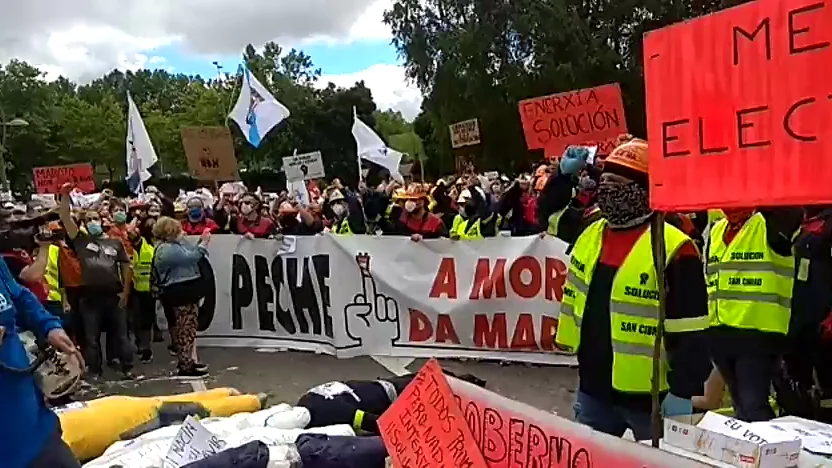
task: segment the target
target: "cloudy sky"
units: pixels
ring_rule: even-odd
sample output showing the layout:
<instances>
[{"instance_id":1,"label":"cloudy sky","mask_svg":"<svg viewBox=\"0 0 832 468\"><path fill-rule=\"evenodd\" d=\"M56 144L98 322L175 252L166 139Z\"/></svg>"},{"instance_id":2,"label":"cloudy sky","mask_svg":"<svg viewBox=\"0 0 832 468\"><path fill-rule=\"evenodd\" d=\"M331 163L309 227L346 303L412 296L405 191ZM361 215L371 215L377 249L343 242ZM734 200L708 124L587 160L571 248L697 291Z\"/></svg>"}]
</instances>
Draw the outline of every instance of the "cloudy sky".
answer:
<instances>
[{"instance_id":1,"label":"cloudy sky","mask_svg":"<svg viewBox=\"0 0 832 468\"><path fill-rule=\"evenodd\" d=\"M217 73L212 61L218 61L227 72L236 70L243 47L250 42L258 46L272 39L288 49L294 47L305 51L323 71L322 86L331 81L341 86L349 86L358 80L364 80L371 89L378 107L398 109L408 118L416 117L421 101L419 90L405 81L404 74L390 41L391 32L382 22L382 14L394 0L249 0L242 2L223 0L28 0L21 1L3 0L0 15L0 64L16 57L37 65L51 77L62 75L81 82L98 77L112 69L162 68L170 71L211 76Z\"/></svg>"}]
</instances>

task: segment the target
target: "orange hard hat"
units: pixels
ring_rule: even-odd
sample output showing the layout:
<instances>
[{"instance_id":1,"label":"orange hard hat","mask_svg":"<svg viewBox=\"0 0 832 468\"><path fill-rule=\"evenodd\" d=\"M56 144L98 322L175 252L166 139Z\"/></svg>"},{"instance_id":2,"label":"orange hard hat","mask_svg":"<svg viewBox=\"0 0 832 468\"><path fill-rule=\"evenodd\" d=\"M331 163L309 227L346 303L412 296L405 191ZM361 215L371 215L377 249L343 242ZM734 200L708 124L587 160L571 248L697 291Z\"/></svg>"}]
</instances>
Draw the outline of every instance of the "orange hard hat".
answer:
<instances>
[{"instance_id":1,"label":"orange hard hat","mask_svg":"<svg viewBox=\"0 0 832 468\"><path fill-rule=\"evenodd\" d=\"M416 200L424 198L427 198L427 193L421 185L422 184L411 184L401 198L408 200Z\"/></svg>"},{"instance_id":2,"label":"orange hard hat","mask_svg":"<svg viewBox=\"0 0 832 468\"><path fill-rule=\"evenodd\" d=\"M649 163L649 158L647 141L636 138L629 138L620 143L604 160L605 165L615 165L648 175Z\"/></svg>"}]
</instances>

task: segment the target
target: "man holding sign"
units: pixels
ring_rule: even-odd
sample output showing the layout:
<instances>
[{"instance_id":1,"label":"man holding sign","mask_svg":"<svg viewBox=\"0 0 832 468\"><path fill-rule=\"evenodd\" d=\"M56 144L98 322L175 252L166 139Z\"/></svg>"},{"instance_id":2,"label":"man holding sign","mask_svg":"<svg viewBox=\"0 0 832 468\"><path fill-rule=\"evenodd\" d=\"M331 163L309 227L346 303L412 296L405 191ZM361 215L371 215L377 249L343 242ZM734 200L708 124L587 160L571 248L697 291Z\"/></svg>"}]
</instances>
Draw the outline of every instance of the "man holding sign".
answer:
<instances>
[{"instance_id":1,"label":"man holding sign","mask_svg":"<svg viewBox=\"0 0 832 468\"><path fill-rule=\"evenodd\" d=\"M558 346L576 352L579 365L579 390L575 405L576 421L611 435L622 436L629 427L638 441L651 437L651 382L653 374L653 353L659 322L659 290L651 245L650 221L653 215L648 200L648 164L647 141L632 139L615 148L606 160L598 192L598 205L607 217L588 226L575 241L565 286L556 339ZM696 332L707 328L707 299L701 257L692 240L676 227L666 224L664 238L667 254L665 273L668 286L664 373L659 376L663 415L669 416L692 413L691 397L700 393L710 370L710 364ZM568 152L562 166L576 165L572 158L587 152Z\"/></svg>"}]
</instances>

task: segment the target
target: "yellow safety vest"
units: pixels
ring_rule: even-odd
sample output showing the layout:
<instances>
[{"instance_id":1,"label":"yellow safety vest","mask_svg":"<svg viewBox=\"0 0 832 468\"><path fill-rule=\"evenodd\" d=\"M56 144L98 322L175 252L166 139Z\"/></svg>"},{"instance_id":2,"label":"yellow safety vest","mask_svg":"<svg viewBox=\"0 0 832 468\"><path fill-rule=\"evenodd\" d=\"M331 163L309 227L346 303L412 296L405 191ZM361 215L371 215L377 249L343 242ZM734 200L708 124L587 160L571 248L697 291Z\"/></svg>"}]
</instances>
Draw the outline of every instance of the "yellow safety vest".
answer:
<instances>
[{"instance_id":1,"label":"yellow safety vest","mask_svg":"<svg viewBox=\"0 0 832 468\"><path fill-rule=\"evenodd\" d=\"M150 279L153 259L155 252L155 247L145 240L142 240L141 246L138 252L134 256L133 260L134 266L134 290L141 292L150 292Z\"/></svg>"},{"instance_id":2,"label":"yellow safety vest","mask_svg":"<svg viewBox=\"0 0 832 468\"><path fill-rule=\"evenodd\" d=\"M349 223L347 216L336 225L334 230L334 234L339 235L354 235Z\"/></svg>"},{"instance_id":3,"label":"yellow safety vest","mask_svg":"<svg viewBox=\"0 0 832 468\"><path fill-rule=\"evenodd\" d=\"M652 252L650 227L640 237L615 275L610 298L611 340L613 353L612 386L617 391L633 393L647 393L651 392L652 364L656 332L658 325L659 297ZM601 253L603 234L607 223L607 219L601 219L588 226L576 240L565 285L555 343L562 347L577 352L580 346L582 320L592 277ZM674 333L704 330L708 327L707 316L698 318L670 319L665 320L665 332ZM679 248L686 242L692 241L683 232L669 224L665 224L665 240L667 251L667 262L671 261ZM660 377L660 391L666 391L669 387L667 381L668 362L664 359L663 366L664 371Z\"/></svg>"},{"instance_id":4,"label":"yellow safety vest","mask_svg":"<svg viewBox=\"0 0 832 468\"><path fill-rule=\"evenodd\" d=\"M558 236L558 231L559 223L562 216L566 211L568 209L568 205L562 209L551 214L548 219L548 224L547 233L552 236Z\"/></svg>"},{"instance_id":5,"label":"yellow safety vest","mask_svg":"<svg viewBox=\"0 0 832 468\"><path fill-rule=\"evenodd\" d=\"M725 219L725 215L723 211L717 209L707 210L708 218L708 224L712 225L721 220Z\"/></svg>"},{"instance_id":6,"label":"yellow safety vest","mask_svg":"<svg viewBox=\"0 0 832 468\"><path fill-rule=\"evenodd\" d=\"M450 231L450 236L456 236L461 240L469 240L484 239L484 237L481 233L481 220L477 219L469 228L469 220L465 219L460 215L456 215L453 221L452 227Z\"/></svg>"},{"instance_id":7,"label":"yellow safety vest","mask_svg":"<svg viewBox=\"0 0 832 468\"><path fill-rule=\"evenodd\" d=\"M789 329L792 290L795 269L793 256L783 257L772 251L768 244L765 218L759 212L748 219L730 244L726 245L724 237L728 224L726 218L720 221L711 229L706 270L707 274L709 303L709 318L711 327L724 326L783 334L787 334Z\"/></svg>"},{"instance_id":8,"label":"yellow safety vest","mask_svg":"<svg viewBox=\"0 0 832 468\"><path fill-rule=\"evenodd\" d=\"M60 286L60 280L58 264L60 249L57 245L50 245L48 251L48 256L45 274L44 276L48 287L48 301L53 302L62 302L62 294Z\"/></svg>"}]
</instances>

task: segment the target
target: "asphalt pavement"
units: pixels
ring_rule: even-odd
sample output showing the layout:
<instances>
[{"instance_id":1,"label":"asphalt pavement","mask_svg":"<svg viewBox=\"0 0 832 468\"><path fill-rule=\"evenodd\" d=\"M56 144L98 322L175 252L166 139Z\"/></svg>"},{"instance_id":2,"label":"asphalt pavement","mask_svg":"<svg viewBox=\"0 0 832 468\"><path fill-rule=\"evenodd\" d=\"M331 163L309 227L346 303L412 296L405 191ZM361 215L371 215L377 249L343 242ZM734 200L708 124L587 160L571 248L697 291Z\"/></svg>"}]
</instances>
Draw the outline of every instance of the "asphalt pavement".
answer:
<instances>
[{"instance_id":1,"label":"asphalt pavement","mask_svg":"<svg viewBox=\"0 0 832 468\"><path fill-rule=\"evenodd\" d=\"M293 405L305 391L319 384L335 381L384 378L393 374L370 357L342 359L312 353L289 351L259 350L248 348L222 348L200 347L198 352L200 361L209 365L211 375L203 381L207 388L232 387L247 393L266 393L270 395L269 404L285 402ZM528 365L517 363L505 365L496 362L476 361L440 360L443 367L454 372L472 374L487 381L487 388L504 396L524 402L545 411L556 413L563 417L573 418L572 407L577 380L577 369L566 367ZM193 388L190 381L172 379L175 361L162 343L155 345L154 361L149 364L138 364L134 371L139 378L133 381L119 381L116 372L107 370L104 381L82 391L81 398L88 399L109 395L150 396L190 392ZM416 373L425 360L416 360L406 368Z\"/></svg>"}]
</instances>

